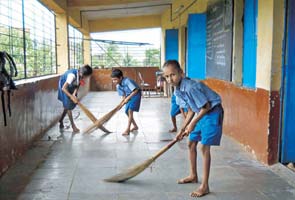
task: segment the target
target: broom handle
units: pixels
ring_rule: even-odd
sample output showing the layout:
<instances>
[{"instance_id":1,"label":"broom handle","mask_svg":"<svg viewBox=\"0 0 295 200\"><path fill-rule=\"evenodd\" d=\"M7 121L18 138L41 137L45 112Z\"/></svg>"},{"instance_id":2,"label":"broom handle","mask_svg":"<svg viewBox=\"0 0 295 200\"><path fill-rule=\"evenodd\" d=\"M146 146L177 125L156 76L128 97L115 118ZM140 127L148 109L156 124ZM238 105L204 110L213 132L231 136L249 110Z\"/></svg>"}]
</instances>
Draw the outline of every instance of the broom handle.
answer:
<instances>
[{"instance_id":1,"label":"broom handle","mask_svg":"<svg viewBox=\"0 0 295 200\"><path fill-rule=\"evenodd\" d=\"M78 103L77 103L79 106L90 119L93 123L94 122L97 120L95 116L81 103L78 101Z\"/></svg>"},{"instance_id":2,"label":"broom handle","mask_svg":"<svg viewBox=\"0 0 295 200\"><path fill-rule=\"evenodd\" d=\"M152 157L153 159L154 160L155 160L165 152L169 149L177 142L179 141L175 138L175 139L168 144L164 147Z\"/></svg>"},{"instance_id":3,"label":"broom handle","mask_svg":"<svg viewBox=\"0 0 295 200\"><path fill-rule=\"evenodd\" d=\"M100 124L97 122L102 120L98 120L84 105L78 101L77 103L79 106L83 111L90 119L92 122L96 124L97 127L97 124ZM124 101L123 99L118 106L111 111L109 112L113 112L115 110L117 111L121 109L126 103L123 103ZM127 103L131 98L132 97L130 94L125 100ZM101 119L105 117L104 115Z\"/></svg>"},{"instance_id":4,"label":"broom handle","mask_svg":"<svg viewBox=\"0 0 295 200\"><path fill-rule=\"evenodd\" d=\"M84 131L84 133L88 133L89 132L96 127L98 127L105 123L105 118L110 118L113 116L109 116L111 112L112 113L113 113L112 115L116 113L117 111L121 109L124 104L123 105L123 101L121 101L119 105L118 105L112 110L100 118L95 121L94 124L93 124ZM106 120L107 122L109 119Z\"/></svg>"}]
</instances>

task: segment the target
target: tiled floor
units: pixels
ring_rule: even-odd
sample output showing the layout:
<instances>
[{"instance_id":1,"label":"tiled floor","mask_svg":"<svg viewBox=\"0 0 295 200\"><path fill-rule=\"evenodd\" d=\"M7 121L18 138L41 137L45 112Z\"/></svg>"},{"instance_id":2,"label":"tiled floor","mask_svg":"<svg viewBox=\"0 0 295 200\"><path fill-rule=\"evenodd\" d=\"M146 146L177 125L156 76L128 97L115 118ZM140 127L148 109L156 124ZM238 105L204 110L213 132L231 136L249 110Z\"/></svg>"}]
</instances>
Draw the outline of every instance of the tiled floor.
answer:
<instances>
[{"instance_id":1,"label":"tiled floor","mask_svg":"<svg viewBox=\"0 0 295 200\"><path fill-rule=\"evenodd\" d=\"M178 143L160 157L148 168L144 172L124 183L107 183L102 180L150 157L174 138L174 134L166 132L171 126L169 113L170 101L166 98L143 98L140 113L135 114L135 118L139 125L139 130L128 137L120 136L128 121L123 109L116 114L105 126L114 132L106 135L100 129L90 134L72 134L70 129L60 133L57 125L48 131L42 140L40 141L0 179L0 200L18 199L27 200L64 200L68 199L75 200L146 200L177 200L192 199L188 194L200 184L177 185L176 180L188 174L189 167L187 157L187 149L185 140ZM212 147L212 161L210 179L210 187L211 193L201 199L240 200L273 200L277 199L288 200L295 200L295 188L272 170L254 159L237 143L228 137L223 135L221 147ZM112 109L120 100L115 92L99 92L97 93L90 93L81 101L98 117ZM81 130L92 124L78 107L74 112L77 124ZM198 160L200 177L202 172L201 164L202 160L200 156ZM180 115L177 122L181 121ZM49 135L52 140L47 140Z\"/></svg>"}]
</instances>

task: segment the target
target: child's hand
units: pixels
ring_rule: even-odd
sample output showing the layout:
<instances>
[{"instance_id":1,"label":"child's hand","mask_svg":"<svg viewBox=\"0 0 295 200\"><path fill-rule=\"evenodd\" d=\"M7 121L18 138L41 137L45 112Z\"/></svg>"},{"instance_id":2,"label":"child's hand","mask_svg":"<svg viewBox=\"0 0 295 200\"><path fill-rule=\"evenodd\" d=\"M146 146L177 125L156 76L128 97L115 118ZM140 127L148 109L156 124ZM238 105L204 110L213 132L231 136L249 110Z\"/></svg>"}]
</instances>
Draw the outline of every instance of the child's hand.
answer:
<instances>
[{"instance_id":1,"label":"child's hand","mask_svg":"<svg viewBox=\"0 0 295 200\"><path fill-rule=\"evenodd\" d=\"M176 136L177 141L178 140L182 140L183 139L182 132L179 132Z\"/></svg>"},{"instance_id":2,"label":"child's hand","mask_svg":"<svg viewBox=\"0 0 295 200\"><path fill-rule=\"evenodd\" d=\"M79 102L77 98L73 97L70 99L76 104Z\"/></svg>"},{"instance_id":3,"label":"child's hand","mask_svg":"<svg viewBox=\"0 0 295 200\"><path fill-rule=\"evenodd\" d=\"M187 130L189 129L184 129L186 130L182 133L183 137L185 137L189 135L190 131Z\"/></svg>"},{"instance_id":4,"label":"child's hand","mask_svg":"<svg viewBox=\"0 0 295 200\"><path fill-rule=\"evenodd\" d=\"M126 98L123 100L123 105L128 103L129 100Z\"/></svg>"},{"instance_id":5,"label":"child's hand","mask_svg":"<svg viewBox=\"0 0 295 200\"><path fill-rule=\"evenodd\" d=\"M122 107L129 101L126 101L126 98L124 99L120 102L120 106Z\"/></svg>"},{"instance_id":6,"label":"child's hand","mask_svg":"<svg viewBox=\"0 0 295 200\"><path fill-rule=\"evenodd\" d=\"M176 135L177 140L182 140L184 137L189 135L189 131L188 133L187 129L183 130L181 130L177 135L177 137Z\"/></svg>"},{"instance_id":7,"label":"child's hand","mask_svg":"<svg viewBox=\"0 0 295 200\"><path fill-rule=\"evenodd\" d=\"M185 131L189 133L187 135L194 130L194 127L191 123L187 126Z\"/></svg>"}]
</instances>

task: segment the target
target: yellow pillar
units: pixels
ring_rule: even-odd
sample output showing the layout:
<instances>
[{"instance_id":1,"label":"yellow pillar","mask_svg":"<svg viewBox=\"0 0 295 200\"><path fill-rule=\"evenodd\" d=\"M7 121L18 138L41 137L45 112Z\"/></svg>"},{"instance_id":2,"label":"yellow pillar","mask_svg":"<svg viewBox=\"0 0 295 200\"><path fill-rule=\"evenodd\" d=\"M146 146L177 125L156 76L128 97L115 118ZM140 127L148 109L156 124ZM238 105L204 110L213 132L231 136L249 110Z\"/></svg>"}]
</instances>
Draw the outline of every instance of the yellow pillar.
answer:
<instances>
[{"instance_id":1,"label":"yellow pillar","mask_svg":"<svg viewBox=\"0 0 295 200\"><path fill-rule=\"evenodd\" d=\"M161 66L163 66L163 64L164 64L166 60L165 59L165 53L166 55L165 48L165 44L166 46L165 41L166 34L165 29L162 28L161 31L162 31L161 38Z\"/></svg>"},{"instance_id":2,"label":"yellow pillar","mask_svg":"<svg viewBox=\"0 0 295 200\"><path fill-rule=\"evenodd\" d=\"M186 62L186 48L185 50L186 46L185 44L186 42L186 37L185 28L186 28L185 26L181 26L179 29L179 57L178 55L179 59L179 62L181 66L182 69L184 70Z\"/></svg>"},{"instance_id":3,"label":"yellow pillar","mask_svg":"<svg viewBox=\"0 0 295 200\"><path fill-rule=\"evenodd\" d=\"M65 14L56 14L56 34L57 54L57 73L60 74L64 73L69 67L69 63L68 44L68 24L67 15Z\"/></svg>"},{"instance_id":4,"label":"yellow pillar","mask_svg":"<svg viewBox=\"0 0 295 200\"><path fill-rule=\"evenodd\" d=\"M272 61L273 39L273 34L274 26L273 22L274 0L258 0L258 19L257 42L257 48L256 81L256 87L264 89L269 91L271 83L271 67Z\"/></svg>"},{"instance_id":5,"label":"yellow pillar","mask_svg":"<svg viewBox=\"0 0 295 200\"><path fill-rule=\"evenodd\" d=\"M90 39L90 35L88 34L84 34L83 46L84 54L84 64L88 64L91 65L91 49L90 47L91 43L89 39Z\"/></svg>"}]
</instances>

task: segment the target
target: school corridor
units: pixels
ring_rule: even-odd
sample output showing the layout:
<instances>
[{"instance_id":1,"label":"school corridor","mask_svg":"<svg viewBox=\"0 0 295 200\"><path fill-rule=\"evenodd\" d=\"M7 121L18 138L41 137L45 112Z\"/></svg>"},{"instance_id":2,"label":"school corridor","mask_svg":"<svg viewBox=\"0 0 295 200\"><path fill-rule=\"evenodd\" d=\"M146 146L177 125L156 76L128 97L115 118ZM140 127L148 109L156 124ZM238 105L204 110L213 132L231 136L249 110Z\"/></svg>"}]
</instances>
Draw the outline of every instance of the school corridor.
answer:
<instances>
[{"instance_id":1,"label":"school corridor","mask_svg":"<svg viewBox=\"0 0 295 200\"><path fill-rule=\"evenodd\" d=\"M188 175L189 168L186 139L177 143L143 172L125 183L107 183L102 180L128 167L139 163L152 156L171 141L175 135L167 132L171 128L170 111L172 88L164 77L163 64L168 60L175 60L179 63L178 78L185 76L194 81L200 81L220 95L224 111L222 143L220 147L212 147L212 166L209 180L211 193L202 199L265 200L295 200L294 170L295 160L295 88L295 0L83 0L0 0L0 200L26 199L31 200L97 199L102 200L144 199L175 200L190 199L189 194L201 184L178 185L175 181ZM122 108L105 126L113 133L105 134L100 129L90 134L81 133L92 123L78 105L73 111L74 121L81 130L80 134L72 134L70 122L66 120L64 132L60 132L58 123L65 107L57 98L59 91L65 98L66 83L59 85L60 77L74 88L79 89L77 98L99 119L120 102L111 75L114 69L120 69L124 75L134 81L135 88L143 91L141 110L134 115L139 124L139 130L126 137L121 135L126 127L127 119ZM202 158L198 156L199 179L202 180ZM179 115L176 122L180 125L183 120ZM215 101L207 99L206 106ZM89 65L85 74L84 65ZM114 34L121 38L110 38ZM176 86L183 79L178 79Z\"/></svg>"},{"instance_id":2,"label":"school corridor","mask_svg":"<svg viewBox=\"0 0 295 200\"><path fill-rule=\"evenodd\" d=\"M129 137L123 137L121 134L125 127L127 118L121 109L105 126L114 133L106 134L98 129L90 134L72 134L71 129L60 132L57 124L47 131L43 138L35 143L20 160L4 174L0 180L0 200L11 200L15 199L24 200L124 200L148 199L153 200L172 200L195 199L188 196L200 184L190 184L180 185L176 183L177 179L187 176L189 168L187 154L186 139L176 144L139 175L123 183L107 183L102 180L143 161L155 154L173 138L174 134L168 133L171 123L169 114L170 106L170 98L143 98L140 112L134 116L140 126L138 132L131 133ZM221 147L212 147L212 165L210 177L210 194L201 198L205 200L255 200L274 200L278 199L291 200L295 199L295 175L276 165L271 167L262 164L258 161L240 145L230 137L223 135ZM91 92L82 101L96 116L100 116L112 109L121 100L115 92ZM76 109L74 114L78 127L82 130L92 123L80 109ZM202 168L202 160L199 156L198 163L199 180L201 180ZM177 122L181 123L182 118L178 115ZM65 125L69 125L67 121Z\"/></svg>"}]
</instances>

